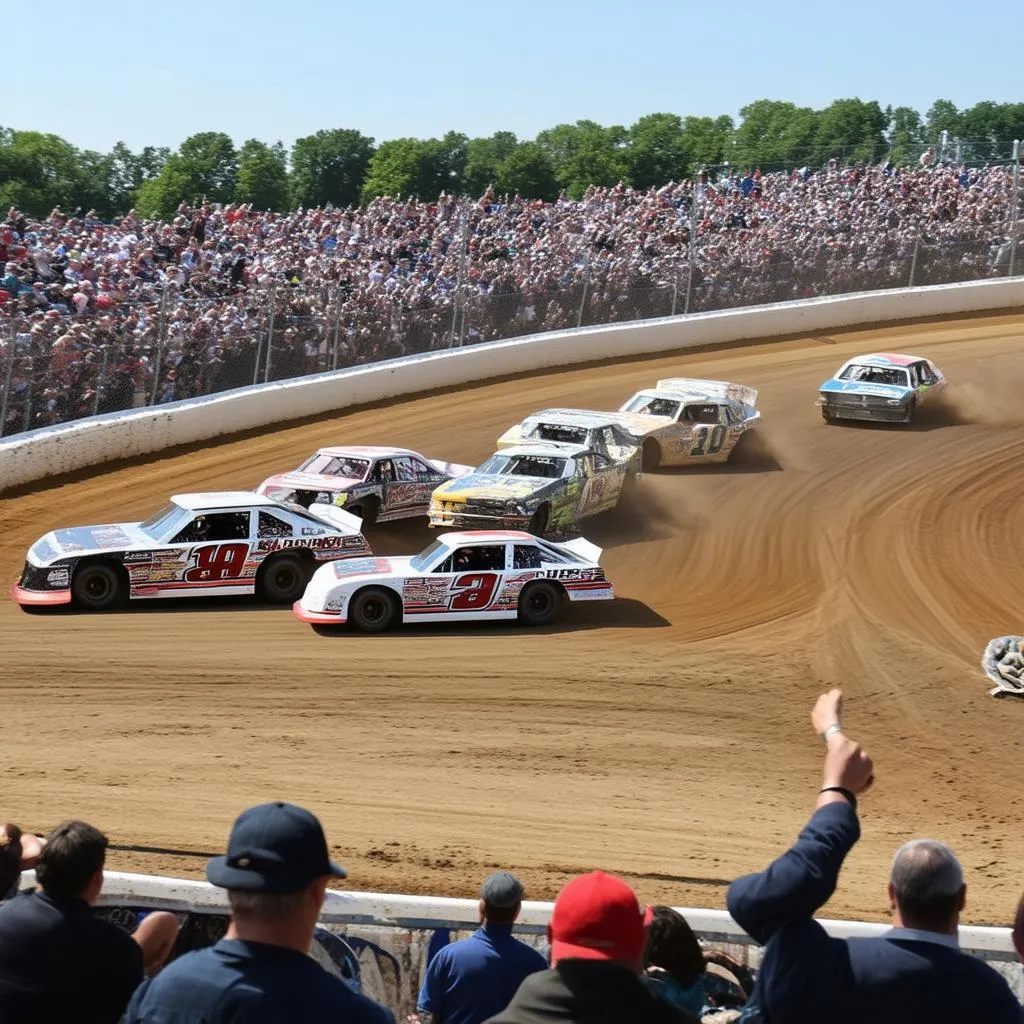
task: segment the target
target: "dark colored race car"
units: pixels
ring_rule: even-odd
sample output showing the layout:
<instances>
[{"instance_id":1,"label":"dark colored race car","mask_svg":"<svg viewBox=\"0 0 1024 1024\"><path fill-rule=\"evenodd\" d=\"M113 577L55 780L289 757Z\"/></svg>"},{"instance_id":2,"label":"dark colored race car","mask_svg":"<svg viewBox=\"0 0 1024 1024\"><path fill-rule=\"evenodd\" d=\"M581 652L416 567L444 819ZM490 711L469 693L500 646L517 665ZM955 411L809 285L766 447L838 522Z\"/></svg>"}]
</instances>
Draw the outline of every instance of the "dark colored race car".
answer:
<instances>
[{"instance_id":1,"label":"dark colored race car","mask_svg":"<svg viewBox=\"0 0 1024 1024\"><path fill-rule=\"evenodd\" d=\"M30 548L21 578L10 593L16 603L28 607L74 604L86 609L103 610L122 605L127 599L257 594L266 601L291 604L300 597L317 566L329 561L372 554L358 518L329 505L314 505L309 509L283 504L248 491L174 495L170 504L145 521L58 529L45 535Z\"/></svg>"},{"instance_id":2,"label":"dark colored race car","mask_svg":"<svg viewBox=\"0 0 1024 1024\"><path fill-rule=\"evenodd\" d=\"M317 502L338 505L368 523L383 522L427 514L431 493L439 484L471 472L473 467L431 459L408 449L370 446L322 447L303 463L297 470L269 477L257 488L257 492L272 498L305 506Z\"/></svg>"}]
</instances>

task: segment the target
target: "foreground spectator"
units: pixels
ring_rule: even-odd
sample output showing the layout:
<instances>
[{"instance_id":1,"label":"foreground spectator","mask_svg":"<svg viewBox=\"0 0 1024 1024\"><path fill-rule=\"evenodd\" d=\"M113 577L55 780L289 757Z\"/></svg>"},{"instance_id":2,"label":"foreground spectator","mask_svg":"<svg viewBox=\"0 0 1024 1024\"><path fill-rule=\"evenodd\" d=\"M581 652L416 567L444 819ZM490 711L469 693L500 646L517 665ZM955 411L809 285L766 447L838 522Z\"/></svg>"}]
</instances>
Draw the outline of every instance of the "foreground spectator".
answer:
<instances>
[{"instance_id":1,"label":"foreground spectator","mask_svg":"<svg viewBox=\"0 0 1024 1024\"><path fill-rule=\"evenodd\" d=\"M570 880L557 898L548 931L553 968L531 975L524 981L507 1009L491 1019L492 1024L545 1024L549 1022L571 1022L575 1024L668 1024L696 1021L695 1015L656 997L642 980L647 921L634 893L622 880L598 871Z\"/></svg>"},{"instance_id":2,"label":"foreground spectator","mask_svg":"<svg viewBox=\"0 0 1024 1024\"><path fill-rule=\"evenodd\" d=\"M36 867L45 842L39 837L25 833L15 824L0 824L0 903L17 895L21 872Z\"/></svg>"},{"instance_id":3,"label":"foreground spectator","mask_svg":"<svg viewBox=\"0 0 1024 1024\"><path fill-rule=\"evenodd\" d=\"M453 943L437 953L428 966L419 995L417 1007L419 1020L424 1024L479 1024L506 1008L524 978L547 967L546 960L539 952L512 936L512 927L520 912L524 891L521 882L509 872L499 871L488 877L482 884L479 907L481 927L469 938Z\"/></svg>"},{"instance_id":4,"label":"foreground spectator","mask_svg":"<svg viewBox=\"0 0 1024 1024\"><path fill-rule=\"evenodd\" d=\"M1021 960L1024 964L1024 896L1022 896L1018 907L1012 934L1014 945Z\"/></svg>"},{"instance_id":5,"label":"foreground spectator","mask_svg":"<svg viewBox=\"0 0 1024 1024\"><path fill-rule=\"evenodd\" d=\"M329 878L346 878L346 872L331 861L319 819L303 808L279 802L250 807L234 822L226 856L211 859L206 871L211 884L227 889L232 918L226 936L213 946L180 957L134 995L125 1021L159 1024L263 1024L302 1024L307 1021L336 1021L348 1024L394 1024L391 1012L349 989L342 981L322 968L309 954Z\"/></svg>"},{"instance_id":6,"label":"foreground spectator","mask_svg":"<svg viewBox=\"0 0 1024 1024\"><path fill-rule=\"evenodd\" d=\"M859 837L856 797L872 784L872 762L858 744L844 736L841 726L842 694L836 689L818 699L811 721L828 746L816 809L794 846L761 873L740 878L729 888L728 907L735 920L757 941L767 946L753 1000L771 1024L824 1021L893 1024L917 1021L939 1024L969 1021L1021 1024L1024 1013L1004 980L986 964L960 951L956 938L966 892L961 867L952 852L941 843L923 839L903 846L895 856L889 889L895 927L880 938L831 939L812 916L834 893L843 861Z\"/></svg>"},{"instance_id":7,"label":"foreground spectator","mask_svg":"<svg viewBox=\"0 0 1024 1024\"><path fill-rule=\"evenodd\" d=\"M132 936L94 915L90 908L101 894L107 839L98 830L81 821L69 821L49 833L40 852L35 872L42 891L21 894L0 907L0 1020L7 1024L58 1024L98 1024L118 1022L134 990L143 980L145 970L157 970L171 952L178 932L175 916L161 911L147 916Z\"/></svg>"},{"instance_id":8,"label":"foreground spectator","mask_svg":"<svg viewBox=\"0 0 1024 1024\"><path fill-rule=\"evenodd\" d=\"M647 936L645 981L654 993L668 1002L685 1008L697 1016L701 1014L705 1001L705 961L699 942L684 917L672 908L665 906L652 907L651 920Z\"/></svg>"}]
</instances>

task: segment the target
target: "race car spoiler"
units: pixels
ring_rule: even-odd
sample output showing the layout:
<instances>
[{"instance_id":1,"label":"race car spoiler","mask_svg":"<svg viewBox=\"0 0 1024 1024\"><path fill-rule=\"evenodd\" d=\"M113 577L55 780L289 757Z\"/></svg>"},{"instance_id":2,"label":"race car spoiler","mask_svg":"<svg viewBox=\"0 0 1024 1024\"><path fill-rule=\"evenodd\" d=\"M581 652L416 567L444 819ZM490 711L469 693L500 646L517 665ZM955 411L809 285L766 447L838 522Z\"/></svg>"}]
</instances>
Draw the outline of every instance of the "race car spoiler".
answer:
<instances>
[{"instance_id":1,"label":"race car spoiler","mask_svg":"<svg viewBox=\"0 0 1024 1024\"><path fill-rule=\"evenodd\" d=\"M660 391L669 391L710 398L725 398L735 400L751 407L756 407L757 390L747 386L726 382L684 378L665 378L657 381L656 389Z\"/></svg>"},{"instance_id":2,"label":"race car spoiler","mask_svg":"<svg viewBox=\"0 0 1024 1024\"><path fill-rule=\"evenodd\" d=\"M362 519L354 514L345 511L339 507L322 503L312 503L306 511L315 518L345 533L353 535L362 534Z\"/></svg>"}]
</instances>

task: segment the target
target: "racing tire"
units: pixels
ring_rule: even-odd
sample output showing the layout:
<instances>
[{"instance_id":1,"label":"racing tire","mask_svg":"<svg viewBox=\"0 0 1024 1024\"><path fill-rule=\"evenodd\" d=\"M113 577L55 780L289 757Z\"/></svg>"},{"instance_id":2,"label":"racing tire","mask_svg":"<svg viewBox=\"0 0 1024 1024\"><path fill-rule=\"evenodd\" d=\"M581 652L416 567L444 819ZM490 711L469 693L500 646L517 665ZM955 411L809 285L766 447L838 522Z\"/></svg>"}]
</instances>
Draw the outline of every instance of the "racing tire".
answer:
<instances>
[{"instance_id":1,"label":"racing tire","mask_svg":"<svg viewBox=\"0 0 1024 1024\"><path fill-rule=\"evenodd\" d=\"M378 503L376 499L370 497L361 499L350 507L342 506L343 510L357 516L362 519L364 525L373 525L376 521L378 510Z\"/></svg>"},{"instance_id":2,"label":"racing tire","mask_svg":"<svg viewBox=\"0 0 1024 1024\"><path fill-rule=\"evenodd\" d=\"M908 404L907 415L904 423L909 424L913 422L917 409L917 401L915 396Z\"/></svg>"},{"instance_id":3,"label":"racing tire","mask_svg":"<svg viewBox=\"0 0 1024 1024\"><path fill-rule=\"evenodd\" d=\"M357 591L349 603L348 620L358 630L365 633L381 633L393 627L399 617L396 596L387 588L370 586Z\"/></svg>"},{"instance_id":4,"label":"racing tire","mask_svg":"<svg viewBox=\"0 0 1024 1024\"><path fill-rule=\"evenodd\" d=\"M518 621L521 625L532 626L542 626L551 624L557 618L562 594L558 587L546 581L534 581L527 585L519 596L517 613Z\"/></svg>"},{"instance_id":5,"label":"racing tire","mask_svg":"<svg viewBox=\"0 0 1024 1024\"><path fill-rule=\"evenodd\" d=\"M259 598L270 603L290 605L301 598L309 581L310 573L308 564L299 556L283 554L275 556L265 561L258 571L256 579L256 592Z\"/></svg>"},{"instance_id":6,"label":"racing tire","mask_svg":"<svg viewBox=\"0 0 1024 1024\"><path fill-rule=\"evenodd\" d=\"M641 467L643 472L650 472L656 470L660 464L661 458L661 451L659 443L652 440L648 440L643 443L641 459Z\"/></svg>"},{"instance_id":7,"label":"racing tire","mask_svg":"<svg viewBox=\"0 0 1024 1024\"><path fill-rule=\"evenodd\" d=\"M526 531L535 536L543 537L547 529L550 515L550 507L546 504L542 504L535 512L531 518Z\"/></svg>"},{"instance_id":8,"label":"racing tire","mask_svg":"<svg viewBox=\"0 0 1024 1024\"><path fill-rule=\"evenodd\" d=\"M124 570L108 562L92 562L79 566L73 577L71 587L73 603L81 608L93 611L105 611L123 606L128 596L128 581Z\"/></svg>"}]
</instances>

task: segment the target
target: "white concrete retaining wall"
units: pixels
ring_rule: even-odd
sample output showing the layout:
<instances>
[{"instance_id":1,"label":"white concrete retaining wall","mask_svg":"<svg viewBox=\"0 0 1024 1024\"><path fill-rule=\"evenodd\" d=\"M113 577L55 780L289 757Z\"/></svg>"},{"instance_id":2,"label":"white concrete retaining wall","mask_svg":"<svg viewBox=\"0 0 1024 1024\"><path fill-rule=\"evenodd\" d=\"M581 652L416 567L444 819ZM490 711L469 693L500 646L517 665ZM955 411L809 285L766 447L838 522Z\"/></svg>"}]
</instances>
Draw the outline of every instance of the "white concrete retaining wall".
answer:
<instances>
[{"instance_id":1,"label":"white concrete retaining wall","mask_svg":"<svg viewBox=\"0 0 1024 1024\"><path fill-rule=\"evenodd\" d=\"M415 356L271 384L245 388L193 400L89 418L20 434L0 443L0 491L92 465L263 426L401 396L508 375L613 358L625 358L736 341L801 334L871 323L1024 306L1024 278L855 294L539 335Z\"/></svg>"}]
</instances>

